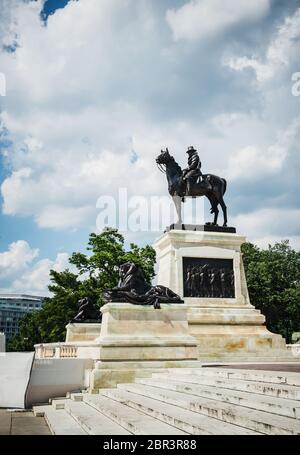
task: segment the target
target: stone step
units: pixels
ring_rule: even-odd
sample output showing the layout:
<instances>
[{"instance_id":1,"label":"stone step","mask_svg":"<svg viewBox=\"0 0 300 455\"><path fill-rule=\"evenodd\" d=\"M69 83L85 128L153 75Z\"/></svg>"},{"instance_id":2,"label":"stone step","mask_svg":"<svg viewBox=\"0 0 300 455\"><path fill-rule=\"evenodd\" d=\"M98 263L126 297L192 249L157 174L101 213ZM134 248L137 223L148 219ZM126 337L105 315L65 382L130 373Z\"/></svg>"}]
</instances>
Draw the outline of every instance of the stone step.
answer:
<instances>
[{"instance_id":1,"label":"stone step","mask_svg":"<svg viewBox=\"0 0 300 455\"><path fill-rule=\"evenodd\" d=\"M300 373L290 373L282 371L274 371L246 369L230 368L203 367L195 369L184 368L180 369L175 368L169 371L169 373L176 374L178 373L183 374L189 374L208 377L234 379L251 381L282 384L296 386L300 386ZM157 374L161 373L153 373L153 378Z\"/></svg>"},{"instance_id":2,"label":"stone step","mask_svg":"<svg viewBox=\"0 0 300 455\"><path fill-rule=\"evenodd\" d=\"M268 362L277 363L300 363L300 356L294 356L291 351L287 350L274 350L263 352L254 353L248 352L227 352L223 350L210 352L200 350L199 348L198 353L198 357L199 361L204 362L234 362L245 363L243 362L252 363L270 363Z\"/></svg>"},{"instance_id":3,"label":"stone step","mask_svg":"<svg viewBox=\"0 0 300 455\"><path fill-rule=\"evenodd\" d=\"M154 398L150 395L146 396L139 393L135 393L134 390L129 392L124 387L116 389L100 389L99 394L103 396L119 402L128 409L129 407L139 411L158 420L158 429L162 426L164 422L177 428L175 434L180 434L180 430L189 434L218 435L226 434L229 435L252 435L260 433L236 425L221 421L211 417L205 416L187 409L180 408L170 402L163 402ZM93 399L96 403L98 397L94 394ZM160 433L152 433L149 427L149 434L162 434Z\"/></svg>"},{"instance_id":4,"label":"stone step","mask_svg":"<svg viewBox=\"0 0 300 455\"><path fill-rule=\"evenodd\" d=\"M244 391L231 390L224 388L212 386L208 386L193 384L188 384L176 377L172 379L170 377L166 378L138 379L134 382L141 384L148 385L169 390L172 390L188 394L216 400L253 409L256 409L293 418L300 418L300 402L298 401L274 397L270 397Z\"/></svg>"},{"instance_id":5,"label":"stone step","mask_svg":"<svg viewBox=\"0 0 300 455\"><path fill-rule=\"evenodd\" d=\"M102 394L85 394L83 398L85 403L99 412L99 415L103 414L117 423L133 434L142 435L174 435L187 434L184 430L172 426L167 423L163 423L155 418L137 410L127 406L112 397L103 396L102 391L106 389L101 389L101 393ZM117 389L108 389L114 391Z\"/></svg>"},{"instance_id":6,"label":"stone step","mask_svg":"<svg viewBox=\"0 0 300 455\"><path fill-rule=\"evenodd\" d=\"M245 362L254 364L255 363L267 363L271 361L273 363L289 363L300 362L300 357L296 357L287 355L279 356L280 355L275 356L272 354L264 356L260 355L250 355L246 354L241 355L223 354L218 355L210 354L204 354L199 353L197 359L203 363L214 363L218 362L227 363L243 363Z\"/></svg>"},{"instance_id":7,"label":"stone step","mask_svg":"<svg viewBox=\"0 0 300 455\"><path fill-rule=\"evenodd\" d=\"M46 405L44 406L36 406L33 408L35 416L44 416L47 423L52 434L57 435L87 435L83 428L63 409L56 410L50 405Z\"/></svg>"},{"instance_id":8,"label":"stone step","mask_svg":"<svg viewBox=\"0 0 300 455\"><path fill-rule=\"evenodd\" d=\"M158 388L135 383L136 384L118 384L119 389L146 397L151 397L164 403L176 405L181 408L199 413L206 416L211 416L224 422L240 426L258 432L266 434L300 434L300 421L284 416L280 416L263 411L255 410L206 398L196 397L182 393ZM182 413L181 409L177 412Z\"/></svg>"},{"instance_id":9,"label":"stone step","mask_svg":"<svg viewBox=\"0 0 300 455\"><path fill-rule=\"evenodd\" d=\"M220 388L247 392L266 395L271 397L275 397L296 400L300 400L300 387L281 384L262 382L248 381L244 380L223 378L217 378L201 375L179 373L173 374L160 373L153 375L153 379L173 380L174 379L184 383L215 387L216 389Z\"/></svg>"},{"instance_id":10,"label":"stone step","mask_svg":"<svg viewBox=\"0 0 300 455\"><path fill-rule=\"evenodd\" d=\"M83 401L83 392L77 392L75 393L70 393L68 398L69 398L74 401ZM85 391L84 393L86 393Z\"/></svg>"},{"instance_id":11,"label":"stone step","mask_svg":"<svg viewBox=\"0 0 300 455\"><path fill-rule=\"evenodd\" d=\"M127 435L131 434L131 433L114 421L102 414L100 412L83 401L76 401L68 399L65 403L65 409L86 432L91 435Z\"/></svg>"},{"instance_id":12,"label":"stone step","mask_svg":"<svg viewBox=\"0 0 300 455\"><path fill-rule=\"evenodd\" d=\"M275 357L287 358L289 360L292 355L289 349L285 348L266 348L259 351L253 351L242 349L229 352L224 350L224 347L215 347L213 351L208 351L203 347L199 346L197 351L201 354L209 356L212 355L230 356L234 356L244 358L249 356L258 358L260 356L269 358L274 356Z\"/></svg>"},{"instance_id":13,"label":"stone step","mask_svg":"<svg viewBox=\"0 0 300 455\"><path fill-rule=\"evenodd\" d=\"M65 404L66 398L62 399L63 398L55 398L51 399L51 406L56 410L64 409L65 408Z\"/></svg>"}]
</instances>

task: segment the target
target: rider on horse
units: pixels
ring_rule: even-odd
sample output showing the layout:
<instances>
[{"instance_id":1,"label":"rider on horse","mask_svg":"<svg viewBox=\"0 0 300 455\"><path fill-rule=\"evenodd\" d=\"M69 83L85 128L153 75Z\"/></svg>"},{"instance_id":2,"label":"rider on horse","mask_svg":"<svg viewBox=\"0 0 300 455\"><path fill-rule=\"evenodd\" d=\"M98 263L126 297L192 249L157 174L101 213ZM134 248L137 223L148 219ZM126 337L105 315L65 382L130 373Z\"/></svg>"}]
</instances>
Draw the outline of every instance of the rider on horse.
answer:
<instances>
[{"instance_id":1,"label":"rider on horse","mask_svg":"<svg viewBox=\"0 0 300 455\"><path fill-rule=\"evenodd\" d=\"M183 170L183 180L187 182L187 184L188 188L191 184L196 183L198 177L201 177L201 185L209 187L208 189L211 189L211 185L204 178L203 180L203 175L201 171L201 162L198 154L196 148L195 150L193 146L189 146L186 153L188 153L189 157L188 158L188 166L187 168Z\"/></svg>"}]
</instances>

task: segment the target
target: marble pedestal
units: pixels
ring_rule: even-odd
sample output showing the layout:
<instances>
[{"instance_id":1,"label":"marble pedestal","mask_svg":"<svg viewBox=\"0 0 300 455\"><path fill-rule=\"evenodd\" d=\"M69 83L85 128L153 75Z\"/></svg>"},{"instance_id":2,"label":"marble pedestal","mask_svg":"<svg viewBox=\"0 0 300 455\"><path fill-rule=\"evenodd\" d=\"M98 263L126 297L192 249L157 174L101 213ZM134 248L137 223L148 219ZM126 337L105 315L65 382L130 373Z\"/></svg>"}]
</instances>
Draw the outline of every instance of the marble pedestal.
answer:
<instances>
[{"instance_id":1,"label":"marble pedestal","mask_svg":"<svg viewBox=\"0 0 300 455\"><path fill-rule=\"evenodd\" d=\"M151 306L145 306L122 303L109 303L101 308L103 316L100 337L95 341L100 345L99 358L90 377L90 390L96 390L102 387L111 387L121 382L131 382L137 377L145 377L164 368L197 367L201 366L197 360L197 342L188 332L187 307L183 304L162 304L160 309L156 310Z\"/></svg>"},{"instance_id":2,"label":"marble pedestal","mask_svg":"<svg viewBox=\"0 0 300 455\"><path fill-rule=\"evenodd\" d=\"M101 329L101 323L69 323L66 327L67 332L66 333L66 342L91 341L95 341L94 340L99 337Z\"/></svg>"},{"instance_id":3,"label":"marble pedestal","mask_svg":"<svg viewBox=\"0 0 300 455\"><path fill-rule=\"evenodd\" d=\"M197 339L198 345L198 359L203 360L249 360L258 356L265 357L271 355L279 357L289 356L283 338L268 331L265 326L265 317L250 304L241 251L241 245L246 241L246 237L233 233L196 231L178 230L172 230L162 235L153 245L156 251L159 264L157 283L169 287L183 298L188 308L189 333ZM232 297L192 297L186 295L184 260L192 262L194 260L206 261L212 263L216 260L225 260L232 265L234 277Z\"/></svg>"},{"instance_id":4,"label":"marble pedestal","mask_svg":"<svg viewBox=\"0 0 300 455\"><path fill-rule=\"evenodd\" d=\"M88 378L85 382L89 387L89 391L96 391L100 388L115 386L119 383L132 381L137 377L148 377L164 368L182 367L197 368L201 366L197 359L197 342L189 333L187 314L188 308L183 304L162 304L160 309L156 310L151 306L134 305L125 303L109 303L100 308L103 315L101 324L85 323L68 324L66 342L40 344L35 346L37 359L90 359L94 361L94 366L87 374Z\"/></svg>"}]
</instances>

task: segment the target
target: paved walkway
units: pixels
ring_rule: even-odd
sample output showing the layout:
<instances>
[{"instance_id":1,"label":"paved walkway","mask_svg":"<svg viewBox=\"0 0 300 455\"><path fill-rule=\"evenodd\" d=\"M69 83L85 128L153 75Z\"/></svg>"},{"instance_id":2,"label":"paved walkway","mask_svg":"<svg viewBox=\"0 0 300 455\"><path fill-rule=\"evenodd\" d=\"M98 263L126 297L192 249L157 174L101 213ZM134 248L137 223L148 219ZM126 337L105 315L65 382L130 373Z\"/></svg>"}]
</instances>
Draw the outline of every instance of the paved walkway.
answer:
<instances>
[{"instance_id":1,"label":"paved walkway","mask_svg":"<svg viewBox=\"0 0 300 455\"><path fill-rule=\"evenodd\" d=\"M29 411L23 412L13 412L2 409L0 409L0 435L50 435L51 433L43 417L35 417L33 413Z\"/></svg>"}]
</instances>

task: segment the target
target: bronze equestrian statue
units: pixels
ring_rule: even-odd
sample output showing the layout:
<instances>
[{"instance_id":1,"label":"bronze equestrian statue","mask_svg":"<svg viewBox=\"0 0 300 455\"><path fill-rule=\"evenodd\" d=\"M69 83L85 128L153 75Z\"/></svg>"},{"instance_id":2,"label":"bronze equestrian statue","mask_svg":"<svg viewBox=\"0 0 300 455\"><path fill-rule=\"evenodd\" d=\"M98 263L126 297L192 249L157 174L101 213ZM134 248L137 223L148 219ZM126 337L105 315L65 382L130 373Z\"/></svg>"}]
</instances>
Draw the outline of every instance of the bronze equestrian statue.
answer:
<instances>
[{"instance_id":1,"label":"bronze equestrian statue","mask_svg":"<svg viewBox=\"0 0 300 455\"><path fill-rule=\"evenodd\" d=\"M226 191L227 183L225 179L212 174L202 174L201 169L201 163L197 151L192 146L187 149L188 156L188 166L184 171L170 154L167 148L161 151L160 155L156 158L156 162L160 170L165 173L168 181L168 187L169 193L172 197L175 205L178 218L177 224L182 224L182 208L181 203L184 202L186 197L194 197L205 196L209 199L211 206L211 213L215 213L213 223L206 223L217 225L219 211L218 206L222 208L224 220L223 226L227 227L227 209L223 197Z\"/></svg>"}]
</instances>

